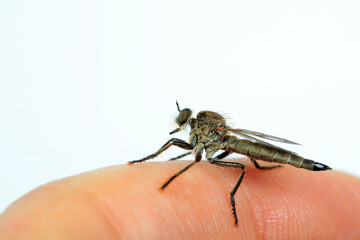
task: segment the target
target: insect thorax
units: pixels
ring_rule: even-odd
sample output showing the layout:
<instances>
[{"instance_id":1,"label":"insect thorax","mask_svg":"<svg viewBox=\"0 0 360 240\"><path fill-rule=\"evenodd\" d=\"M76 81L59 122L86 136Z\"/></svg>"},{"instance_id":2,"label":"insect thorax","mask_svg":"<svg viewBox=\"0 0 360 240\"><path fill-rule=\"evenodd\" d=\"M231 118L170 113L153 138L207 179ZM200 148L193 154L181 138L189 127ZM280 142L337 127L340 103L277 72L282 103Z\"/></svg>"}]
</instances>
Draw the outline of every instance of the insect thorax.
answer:
<instances>
[{"instance_id":1,"label":"insect thorax","mask_svg":"<svg viewBox=\"0 0 360 240\"><path fill-rule=\"evenodd\" d=\"M201 122L206 122L206 124L213 125L215 125L225 127L226 125L226 121L224 117L219 114L215 112L209 111L202 111L197 114L197 119Z\"/></svg>"},{"instance_id":2,"label":"insect thorax","mask_svg":"<svg viewBox=\"0 0 360 240\"><path fill-rule=\"evenodd\" d=\"M191 139L196 138L196 142L203 144L205 148L217 145L222 138L227 135L227 131L219 130L216 128L226 126L226 121L221 115L214 112L208 111L203 111L198 113L196 119L191 119L190 123L191 129Z\"/></svg>"}]
</instances>

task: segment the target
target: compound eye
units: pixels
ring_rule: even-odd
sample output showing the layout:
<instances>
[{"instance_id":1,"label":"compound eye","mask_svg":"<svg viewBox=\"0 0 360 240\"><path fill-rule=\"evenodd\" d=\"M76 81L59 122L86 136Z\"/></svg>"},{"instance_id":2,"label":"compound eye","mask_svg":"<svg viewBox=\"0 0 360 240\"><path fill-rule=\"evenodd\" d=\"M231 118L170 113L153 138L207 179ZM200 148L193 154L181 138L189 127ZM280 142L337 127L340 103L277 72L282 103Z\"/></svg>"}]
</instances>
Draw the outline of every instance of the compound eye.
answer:
<instances>
[{"instance_id":1,"label":"compound eye","mask_svg":"<svg viewBox=\"0 0 360 240\"><path fill-rule=\"evenodd\" d=\"M190 117L192 112L189 108L184 108L186 109L181 110L177 118L176 117L176 122L180 127L186 123Z\"/></svg>"}]
</instances>

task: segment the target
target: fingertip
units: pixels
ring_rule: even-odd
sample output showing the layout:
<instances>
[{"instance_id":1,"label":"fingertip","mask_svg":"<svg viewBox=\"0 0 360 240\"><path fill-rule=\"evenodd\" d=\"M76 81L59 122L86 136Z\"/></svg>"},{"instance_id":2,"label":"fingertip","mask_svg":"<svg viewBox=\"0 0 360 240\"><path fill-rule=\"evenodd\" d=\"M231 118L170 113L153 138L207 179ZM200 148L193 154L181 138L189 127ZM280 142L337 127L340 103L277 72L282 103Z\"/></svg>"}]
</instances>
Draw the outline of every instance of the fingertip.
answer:
<instances>
[{"instance_id":1,"label":"fingertip","mask_svg":"<svg viewBox=\"0 0 360 240\"><path fill-rule=\"evenodd\" d=\"M360 221L359 214L354 214L358 209L360 196L355 194L360 190L359 178L333 171L313 172L284 165L283 170L260 171L251 166L247 166L246 174L235 196L238 222L234 222L229 195L242 171L220 167L204 162L199 163L166 186L166 191L161 187L169 178L190 162L171 162L143 163L130 167L124 165L104 168L48 184L30 193L0 217L0 239L4 227L20 234L25 232L30 236L35 233L44 234L55 233L59 236L85 237L104 236L108 239L119 237L126 238L170 238L174 236L185 238L206 238L213 237L235 239L240 236L245 239L257 238L282 239L300 238L305 239L315 239L319 237L330 238L334 236L359 236L355 228ZM10 220L10 224L4 225L4 219Z\"/></svg>"}]
</instances>

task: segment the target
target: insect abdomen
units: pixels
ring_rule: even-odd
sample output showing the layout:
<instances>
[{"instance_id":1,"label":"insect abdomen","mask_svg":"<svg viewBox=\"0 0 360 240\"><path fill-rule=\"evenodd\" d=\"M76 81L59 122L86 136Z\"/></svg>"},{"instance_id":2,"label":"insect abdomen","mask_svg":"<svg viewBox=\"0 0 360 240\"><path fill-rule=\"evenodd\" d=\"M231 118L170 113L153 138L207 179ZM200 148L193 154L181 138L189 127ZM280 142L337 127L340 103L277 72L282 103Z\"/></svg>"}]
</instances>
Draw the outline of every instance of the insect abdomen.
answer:
<instances>
[{"instance_id":1,"label":"insect abdomen","mask_svg":"<svg viewBox=\"0 0 360 240\"><path fill-rule=\"evenodd\" d=\"M248 157L260 160L285 164L289 164L298 167L316 171L319 170L328 170L326 169L322 169L320 165L316 165L317 163L313 161L291 153L278 148L269 146L261 143L254 142L244 139L238 139L234 141L230 141L226 149L227 150L248 156Z\"/></svg>"}]
</instances>

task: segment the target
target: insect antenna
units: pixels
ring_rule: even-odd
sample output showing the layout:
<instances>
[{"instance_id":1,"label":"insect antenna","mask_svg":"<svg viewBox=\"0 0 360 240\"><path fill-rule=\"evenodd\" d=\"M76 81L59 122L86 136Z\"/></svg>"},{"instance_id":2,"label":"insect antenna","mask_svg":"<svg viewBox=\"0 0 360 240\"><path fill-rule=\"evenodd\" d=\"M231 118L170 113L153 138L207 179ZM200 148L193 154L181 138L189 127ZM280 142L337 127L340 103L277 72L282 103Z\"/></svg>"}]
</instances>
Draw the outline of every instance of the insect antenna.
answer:
<instances>
[{"instance_id":1,"label":"insect antenna","mask_svg":"<svg viewBox=\"0 0 360 240\"><path fill-rule=\"evenodd\" d=\"M179 112L181 111L178 103L176 99L176 102L177 108Z\"/></svg>"}]
</instances>

